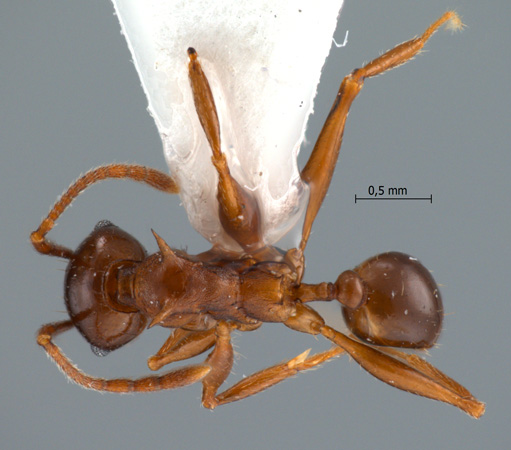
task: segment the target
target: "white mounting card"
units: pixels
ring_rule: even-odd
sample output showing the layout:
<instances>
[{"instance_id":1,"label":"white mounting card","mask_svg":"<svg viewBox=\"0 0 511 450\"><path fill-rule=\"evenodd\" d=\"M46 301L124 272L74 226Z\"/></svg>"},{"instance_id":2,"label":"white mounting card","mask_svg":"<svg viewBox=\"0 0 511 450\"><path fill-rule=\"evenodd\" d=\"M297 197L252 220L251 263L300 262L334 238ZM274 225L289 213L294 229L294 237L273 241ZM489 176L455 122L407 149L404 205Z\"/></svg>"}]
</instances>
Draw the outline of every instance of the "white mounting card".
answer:
<instances>
[{"instance_id":1,"label":"white mounting card","mask_svg":"<svg viewBox=\"0 0 511 450\"><path fill-rule=\"evenodd\" d=\"M216 194L217 175L211 162L211 151L198 119L188 78L188 47L194 47L211 86L218 112L221 129L222 151L226 154L232 175L243 186L254 193L262 213L264 241L272 245L289 230L302 216L308 200L308 188L300 179L297 163L297 155L305 133L306 122L313 109L313 103L322 68L332 44L332 39L343 0L284 0L260 1L220 0L211 1L193 0L112 0L149 103L148 109L155 121L163 142L164 154L172 175L180 185L182 201L192 225L208 240L227 249L240 249L223 231L219 221Z\"/></svg>"}]
</instances>

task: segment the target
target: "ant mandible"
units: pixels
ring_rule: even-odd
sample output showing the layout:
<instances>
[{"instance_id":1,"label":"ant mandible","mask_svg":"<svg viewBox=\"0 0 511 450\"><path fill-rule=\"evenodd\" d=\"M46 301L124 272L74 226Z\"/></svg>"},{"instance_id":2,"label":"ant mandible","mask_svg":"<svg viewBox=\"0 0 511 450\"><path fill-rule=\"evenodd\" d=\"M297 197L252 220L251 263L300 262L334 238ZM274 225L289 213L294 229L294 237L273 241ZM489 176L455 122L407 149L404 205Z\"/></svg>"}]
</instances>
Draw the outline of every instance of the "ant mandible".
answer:
<instances>
[{"instance_id":1,"label":"ant mandible","mask_svg":"<svg viewBox=\"0 0 511 450\"><path fill-rule=\"evenodd\" d=\"M310 186L310 196L299 246L285 253L264 243L261 230L261 216L257 202L231 175L225 156L220 148L220 127L213 95L195 50L189 47L189 77L196 110L212 152L211 160L218 174L217 196L220 221L226 234L240 245L240 252L226 251L217 245L207 252L193 256L171 248L153 231L160 251L149 256L137 240L110 222L101 221L75 252L45 239L56 220L81 192L96 182L110 178L132 179L168 193L179 193L179 187L172 177L153 169L137 165L113 164L91 170L80 178L63 194L30 238L37 252L68 259L65 286L65 302L71 319L45 325L39 330L37 341L70 379L85 388L119 393L156 391L181 387L200 381L203 385L202 404L209 409L254 395L292 376L346 352L372 375L396 388L454 405L478 419L486 408L463 387L418 356L385 346L423 349L433 346L441 331L443 308L438 288L428 270L414 258L397 252L385 253L369 259L354 269L343 272L334 283L302 284L305 249L313 223L329 187L338 157L348 111L366 79L383 73L413 58L437 29L447 21L459 27L461 23L455 12L447 12L429 27L422 35L397 46L344 78L333 105L301 177ZM75 326L99 356L119 348L135 338L146 328L156 325L172 329L170 336L157 353L148 360L149 369L156 370L172 362L189 359L213 348L203 363L137 379L102 379L83 374L53 342L52 337ZM310 356L308 350L292 359L249 376L223 392L217 392L230 373L234 361L230 335L233 330L253 331L264 322L279 322L296 331L323 336L334 344L332 349ZM333 300L340 302L348 327L354 336L347 336L329 326L307 302Z\"/></svg>"}]
</instances>

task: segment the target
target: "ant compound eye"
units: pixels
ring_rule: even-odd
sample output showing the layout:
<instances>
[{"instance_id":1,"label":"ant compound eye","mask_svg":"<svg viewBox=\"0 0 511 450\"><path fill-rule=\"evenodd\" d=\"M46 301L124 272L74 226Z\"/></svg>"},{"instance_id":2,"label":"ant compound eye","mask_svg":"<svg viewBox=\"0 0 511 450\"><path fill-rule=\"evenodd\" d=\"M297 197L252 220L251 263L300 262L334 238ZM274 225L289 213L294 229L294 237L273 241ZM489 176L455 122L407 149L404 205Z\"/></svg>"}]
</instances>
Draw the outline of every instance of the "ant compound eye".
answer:
<instances>
[{"instance_id":1,"label":"ant compound eye","mask_svg":"<svg viewBox=\"0 0 511 450\"><path fill-rule=\"evenodd\" d=\"M99 357L103 357L107 356L110 352L110 350L105 350L91 344L91 349L94 354L95 355Z\"/></svg>"},{"instance_id":2,"label":"ant compound eye","mask_svg":"<svg viewBox=\"0 0 511 450\"><path fill-rule=\"evenodd\" d=\"M409 348L427 348L432 346L440 334L443 316L443 307L438 287L430 273L417 259L399 252L389 252L372 257L354 269L367 285L367 302L360 308L352 310L343 307L343 315L350 331L361 339L371 344Z\"/></svg>"},{"instance_id":3,"label":"ant compound eye","mask_svg":"<svg viewBox=\"0 0 511 450\"><path fill-rule=\"evenodd\" d=\"M108 220L101 220L95 225L94 230L94 231L98 230L102 228L113 226L115 226L113 223Z\"/></svg>"}]
</instances>

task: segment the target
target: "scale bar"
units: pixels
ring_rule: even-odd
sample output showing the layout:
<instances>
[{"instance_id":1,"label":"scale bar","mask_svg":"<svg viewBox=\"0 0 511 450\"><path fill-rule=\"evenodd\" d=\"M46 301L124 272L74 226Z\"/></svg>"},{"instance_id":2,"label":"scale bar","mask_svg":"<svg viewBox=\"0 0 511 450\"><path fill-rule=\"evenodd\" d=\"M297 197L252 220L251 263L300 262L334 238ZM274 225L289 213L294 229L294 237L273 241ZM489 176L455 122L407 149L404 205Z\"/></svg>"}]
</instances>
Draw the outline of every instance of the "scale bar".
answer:
<instances>
[{"instance_id":1,"label":"scale bar","mask_svg":"<svg viewBox=\"0 0 511 450\"><path fill-rule=\"evenodd\" d=\"M429 200L430 203L432 203L432 194L428 197L375 197L358 197L355 193L355 203L360 200L413 200Z\"/></svg>"}]
</instances>

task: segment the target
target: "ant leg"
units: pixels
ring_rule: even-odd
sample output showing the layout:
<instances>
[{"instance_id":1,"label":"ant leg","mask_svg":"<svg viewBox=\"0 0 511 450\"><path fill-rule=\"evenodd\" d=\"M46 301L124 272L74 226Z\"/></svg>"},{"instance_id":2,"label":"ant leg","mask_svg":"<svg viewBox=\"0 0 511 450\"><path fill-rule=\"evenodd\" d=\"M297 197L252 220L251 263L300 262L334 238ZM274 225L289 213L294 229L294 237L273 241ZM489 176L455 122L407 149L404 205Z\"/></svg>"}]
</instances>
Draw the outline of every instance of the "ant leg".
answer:
<instances>
[{"instance_id":1,"label":"ant leg","mask_svg":"<svg viewBox=\"0 0 511 450\"><path fill-rule=\"evenodd\" d=\"M484 403L480 402L472 396L468 390L416 355L412 355L393 349L376 348L350 338L326 325L320 314L303 304L297 303L296 314L283 324L295 330L315 335L320 334L347 352L361 367L380 380L396 388L418 395L451 404L461 409L470 415L477 418L483 414L485 409Z\"/></svg>"},{"instance_id":2,"label":"ant leg","mask_svg":"<svg viewBox=\"0 0 511 450\"><path fill-rule=\"evenodd\" d=\"M293 376L302 371L312 369L332 358L338 356L344 352L342 348L335 346L328 350L308 357L310 349L290 360L265 369L249 376L245 378L227 390L216 396L216 406L222 405L243 399L263 391Z\"/></svg>"},{"instance_id":3,"label":"ant leg","mask_svg":"<svg viewBox=\"0 0 511 450\"><path fill-rule=\"evenodd\" d=\"M342 348L337 346L325 352L308 357L309 350L288 361L258 372L244 379L222 393L217 395L218 390L231 372L233 361L233 351L230 339L230 332L233 327L224 322L219 322L216 328L216 344L214 350L207 358L205 363L211 366L211 371L202 379L203 387L202 403L204 407L211 409L221 405L239 400L258 393L296 374L301 371L310 369L344 352Z\"/></svg>"},{"instance_id":4,"label":"ant leg","mask_svg":"<svg viewBox=\"0 0 511 450\"><path fill-rule=\"evenodd\" d=\"M393 349L386 349L369 346L348 337L328 326L324 325L319 327L319 332L325 337L342 348L359 363L361 367L380 380L396 388L418 395L447 403L457 407L473 417L478 418L485 412L485 404L478 401L468 390L452 379L418 356L413 354L409 354Z\"/></svg>"},{"instance_id":5,"label":"ant leg","mask_svg":"<svg viewBox=\"0 0 511 450\"><path fill-rule=\"evenodd\" d=\"M188 48L189 60L189 77L193 94L195 106L199 119L212 151L212 162L219 176L217 197L219 202L219 213L221 223L227 234L237 241L246 251L257 248L261 241L261 220L258 205L254 198L242 188L236 180L231 176L225 155L221 150L220 127L216 107L209 83L203 71L196 52L193 48Z\"/></svg>"},{"instance_id":6,"label":"ant leg","mask_svg":"<svg viewBox=\"0 0 511 450\"><path fill-rule=\"evenodd\" d=\"M40 253L70 259L74 252L67 248L53 243L45 238L46 235L54 226L57 219L80 193L95 183L111 178L120 179L129 179L147 184L156 189L169 193L178 193L179 189L172 177L154 169L139 165L117 164L109 164L111 165L102 166L91 170L76 180L62 195L52 208L46 218L42 221L37 230L32 233L30 237L32 243L35 249Z\"/></svg>"},{"instance_id":7,"label":"ant leg","mask_svg":"<svg viewBox=\"0 0 511 450\"><path fill-rule=\"evenodd\" d=\"M216 397L216 392L230 374L233 363L233 350L230 336L231 328L225 321L220 321L215 328L216 342L214 350L210 353L205 362L212 369L202 380L203 387L202 400L203 406L209 409L214 409L218 404Z\"/></svg>"},{"instance_id":8,"label":"ant leg","mask_svg":"<svg viewBox=\"0 0 511 450\"><path fill-rule=\"evenodd\" d=\"M418 54L424 45L435 31L448 21L453 28L461 28L463 24L455 12L447 12L436 21L430 25L423 35L403 43L388 51L362 68L354 71L343 80L334 103L309 159L300 176L310 186L310 198L302 233L302 238L299 249L303 252L307 243L313 223L328 190L337 161L343 135L346 120L352 103L362 88L365 79L381 74L408 61Z\"/></svg>"},{"instance_id":9,"label":"ant leg","mask_svg":"<svg viewBox=\"0 0 511 450\"><path fill-rule=\"evenodd\" d=\"M165 365L175 362L191 358L200 354L206 351L214 345L216 340L215 329L201 331L192 331L180 329L175 329L164 344L157 353L148 359L148 365L151 370L158 370Z\"/></svg>"},{"instance_id":10,"label":"ant leg","mask_svg":"<svg viewBox=\"0 0 511 450\"><path fill-rule=\"evenodd\" d=\"M37 342L44 348L48 355L57 365L60 369L70 380L83 387L88 389L118 393L149 392L183 387L194 383L202 379L211 371L211 367L206 364L193 365L177 369L158 376L146 376L135 380L122 378L116 379L104 379L90 376L80 371L63 353L60 348L52 342L52 337L63 332L68 330L73 327L73 323L69 320L45 325L38 331Z\"/></svg>"}]
</instances>

